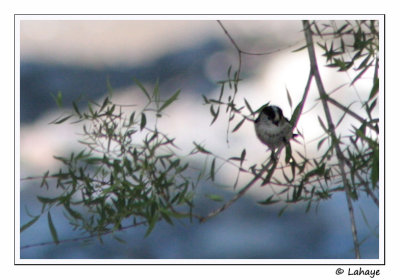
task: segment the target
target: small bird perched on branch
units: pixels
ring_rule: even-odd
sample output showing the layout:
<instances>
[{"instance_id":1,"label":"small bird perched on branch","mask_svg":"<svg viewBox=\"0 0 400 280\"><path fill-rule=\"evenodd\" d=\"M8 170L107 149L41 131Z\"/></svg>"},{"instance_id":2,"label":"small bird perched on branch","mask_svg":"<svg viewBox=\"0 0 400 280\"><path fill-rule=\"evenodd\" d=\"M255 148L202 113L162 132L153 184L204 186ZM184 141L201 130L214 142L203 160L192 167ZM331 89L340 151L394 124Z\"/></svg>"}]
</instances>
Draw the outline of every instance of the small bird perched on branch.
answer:
<instances>
[{"instance_id":1,"label":"small bird perched on branch","mask_svg":"<svg viewBox=\"0 0 400 280\"><path fill-rule=\"evenodd\" d=\"M284 117L281 109L277 106L266 104L268 105L264 105L255 122L255 128L256 134L260 141L269 147L274 155L275 150L279 148L283 145L288 144L290 139L291 139L298 135L292 133L292 127L288 119Z\"/></svg>"}]
</instances>

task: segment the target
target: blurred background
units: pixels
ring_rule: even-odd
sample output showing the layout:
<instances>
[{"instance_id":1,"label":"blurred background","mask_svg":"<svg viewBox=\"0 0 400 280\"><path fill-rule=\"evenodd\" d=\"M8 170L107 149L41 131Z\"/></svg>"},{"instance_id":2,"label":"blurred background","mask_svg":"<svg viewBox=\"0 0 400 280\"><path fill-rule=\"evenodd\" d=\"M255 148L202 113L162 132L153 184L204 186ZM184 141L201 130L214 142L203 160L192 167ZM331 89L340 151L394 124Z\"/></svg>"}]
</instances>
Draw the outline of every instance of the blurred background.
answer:
<instances>
[{"instance_id":1,"label":"blurred background","mask_svg":"<svg viewBox=\"0 0 400 280\"><path fill-rule=\"evenodd\" d=\"M133 76L151 88L159 78L161 94L169 95L181 88L179 100L169 107L160 124L163 130L175 137L177 145L184 151L192 150L194 141L203 144L223 157L238 156L245 147L250 165L263 162L267 154L264 147L256 138L252 124L246 122L237 133L230 135L230 143L226 143L226 120L220 119L210 128L211 118L208 107L203 105L202 95L214 97L219 95L218 80L226 79L227 71L231 64L234 70L238 64L237 53L217 22L212 20L21 20L20 26L20 178L43 175L46 170L57 170L59 163L53 159L53 155L66 155L80 147L77 141L81 127L67 123L55 126L49 123L62 113L50 95L62 91L65 109L70 109L72 101L83 95L95 100L107 95L107 80L112 85L115 98L120 102L141 103L143 96L133 82ZM28 248L20 250L20 257L30 259L82 259L86 258L147 259L169 258L210 259L339 259L354 258L350 221L344 193L337 193L330 199L312 207L311 212L305 213L306 205L298 204L289 206L281 217L277 217L282 205L260 206L256 202L269 197L268 187L255 187L227 210L203 224L179 221L174 226L164 223L159 223L149 237L144 238L145 228L137 227L117 234L127 242L123 245L110 236L105 236L103 245L94 239L91 243L73 242ZM241 48L250 52L266 52L278 50L269 56L242 56L242 80L239 85L238 100L247 99L255 110L267 102L280 106L289 119L292 111L285 93L289 90L294 105L300 101L309 74L309 63L306 51L291 52L304 45L301 21L221 21ZM363 258L379 258L378 209L367 197L361 197L354 205ZM318 95L313 85L305 111L297 127L309 142L307 150L310 155L316 150L316 142L311 141L321 133L317 119L318 109L311 110ZM26 213L38 214L41 208L35 196L44 192L39 187L40 181L22 180L20 188L20 224L24 224L31 219ZM20 246L52 241L46 218L42 218L20 235ZM205 198L203 194L210 192L233 196L231 188L217 188L205 185L197 190L198 211L205 213L221 205ZM62 212L54 211L53 218L60 240L79 237L70 227ZM327 90L332 90L350 79L344 74L333 73L320 65ZM226 167L218 176L219 182L228 186L237 174ZM362 80L359 86L359 94L363 94ZM243 184L249 178L242 177Z\"/></svg>"}]
</instances>

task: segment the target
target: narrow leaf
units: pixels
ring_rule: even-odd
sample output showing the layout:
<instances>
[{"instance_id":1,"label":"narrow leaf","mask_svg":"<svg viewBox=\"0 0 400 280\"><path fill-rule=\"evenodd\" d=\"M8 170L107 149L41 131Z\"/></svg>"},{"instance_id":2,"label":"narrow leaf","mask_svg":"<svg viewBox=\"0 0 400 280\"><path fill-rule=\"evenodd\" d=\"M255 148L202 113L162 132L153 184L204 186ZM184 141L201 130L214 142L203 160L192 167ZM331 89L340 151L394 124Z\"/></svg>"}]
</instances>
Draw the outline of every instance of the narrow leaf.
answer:
<instances>
[{"instance_id":1,"label":"narrow leaf","mask_svg":"<svg viewBox=\"0 0 400 280\"><path fill-rule=\"evenodd\" d=\"M245 97L244 100L244 101L247 108L251 114L252 115L254 115L254 111L252 109L250 105L246 99Z\"/></svg>"},{"instance_id":2,"label":"narrow leaf","mask_svg":"<svg viewBox=\"0 0 400 280\"><path fill-rule=\"evenodd\" d=\"M211 123L210 122L210 126L217 120L220 110L220 109L219 105L216 112L214 109L214 107L212 104L210 107L210 111L213 117L213 119Z\"/></svg>"},{"instance_id":3,"label":"narrow leaf","mask_svg":"<svg viewBox=\"0 0 400 280\"><path fill-rule=\"evenodd\" d=\"M230 65L227 72L228 79L230 79L230 75L232 67L232 65Z\"/></svg>"},{"instance_id":4,"label":"narrow leaf","mask_svg":"<svg viewBox=\"0 0 400 280\"><path fill-rule=\"evenodd\" d=\"M143 112L141 116L140 130L144 130L143 129L146 125L147 122L146 117L146 116Z\"/></svg>"},{"instance_id":5,"label":"narrow leaf","mask_svg":"<svg viewBox=\"0 0 400 280\"><path fill-rule=\"evenodd\" d=\"M180 90L177 91L177 92L172 95L169 99L165 101L163 105L162 105L158 111L160 112L172 103L177 99L180 93Z\"/></svg>"},{"instance_id":6,"label":"narrow leaf","mask_svg":"<svg viewBox=\"0 0 400 280\"><path fill-rule=\"evenodd\" d=\"M373 157L372 165L371 176L371 180L374 188L379 180L379 152L378 148L375 152L374 150Z\"/></svg>"},{"instance_id":7,"label":"narrow leaf","mask_svg":"<svg viewBox=\"0 0 400 280\"><path fill-rule=\"evenodd\" d=\"M40 185L40 187L43 187L45 184L47 188L48 187L47 180L46 180L49 174L49 171L47 171L44 175L42 181Z\"/></svg>"},{"instance_id":8,"label":"narrow leaf","mask_svg":"<svg viewBox=\"0 0 400 280\"><path fill-rule=\"evenodd\" d=\"M215 179L215 164L216 158L214 158L211 165L210 173L210 177L213 182Z\"/></svg>"},{"instance_id":9,"label":"narrow leaf","mask_svg":"<svg viewBox=\"0 0 400 280\"><path fill-rule=\"evenodd\" d=\"M319 141L317 146L317 150L319 150L322 145L327 139L327 137L325 137Z\"/></svg>"},{"instance_id":10,"label":"narrow leaf","mask_svg":"<svg viewBox=\"0 0 400 280\"><path fill-rule=\"evenodd\" d=\"M287 209L288 205L284 206L280 211L279 210L278 217L282 216L285 210Z\"/></svg>"},{"instance_id":11,"label":"narrow leaf","mask_svg":"<svg viewBox=\"0 0 400 280\"><path fill-rule=\"evenodd\" d=\"M246 149L243 149L243 150L240 157L240 163L242 166L244 159L245 161L246 153Z\"/></svg>"},{"instance_id":12,"label":"narrow leaf","mask_svg":"<svg viewBox=\"0 0 400 280\"><path fill-rule=\"evenodd\" d=\"M259 201L258 204L263 205L267 205L274 204L278 202L279 202L279 200L275 200L273 199L274 195L269 196L267 199L266 199L263 201Z\"/></svg>"},{"instance_id":13,"label":"narrow leaf","mask_svg":"<svg viewBox=\"0 0 400 280\"><path fill-rule=\"evenodd\" d=\"M53 198L44 197L40 196L37 196L37 198L41 203L45 204L49 203L53 203L59 200L59 197Z\"/></svg>"},{"instance_id":14,"label":"narrow leaf","mask_svg":"<svg viewBox=\"0 0 400 280\"><path fill-rule=\"evenodd\" d=\"M158 221L158 219L157 215L154 215L148 222L148 226L147 230L145 234L145 237L149 236L150 232L151 233L155 226L157 221Z\"/></svg>"},{"instance_id":15,"label":"narrow leaf","mask_svg":"<svg viewBox=\"0 0 400 280\"><path fill-rule=\"evenodd\" d=\"M144 94L145 94L149 101L151 101L151 98L149 94L141 82L135 78L133 78L135 83L136 83Z\"/></svg>"},{"instance_id":16,"label":"narrow leaf","mask_svg":"<svg viewBox=\"0 0 400 280\"><path fill-rule=\"evenodd\" d=\"M292 51L293 52L298 52L306 48L307 48L308 45L305 45L301 47Z\"/></svg>"},{"instance_id":17,"label":"narrow leaf","mask_svg":"<svg viewBox=\"0 0 400 280\"><path fill-rule=\"evenodd\" d=\"M370 100L378 93L379 89L379 80L377 77L374 81L374 83L370 93L369 100Z\"/></svg>"},{"instance_id":18,"label":"narrow leaf","mask_svg":"<svg viewBox=\"0 0 400 280\"><path fill-rule=\"evenodd\" d=\"M53 224L50 212L48 212L48 223L49 227L53 240L57 245L59 242L56 230L54 224Z\"/></svg>"},{"instance_id":19,"label":"narrow leaf","mask_svg":"<svg viewBox=\"0 0 400 280\"><path fill-rule=\"evenodd\" d=\"M72 102L73 108L79 117L81 117L81 114L77 105L76 102Z\"/></svg>"},{"instance_id":20,"label":"narrow leaf","mask_svg":"<svg viewBox=\"0 0 400 280\"><path fill-rule=\"evenodd\" d=\"M220 195L210 194L206 194L208 195L204 195L211 200L218 202L222 202L223 201L223 197L219 196Z\"/></svg>"},{"instance_id":21,"label":"narrow leaf","mask_svg":"<svg viewBox=\"0 0 400 280\"><path fill-rule=\"evenodd\" d=\"M55 120L49 123L50 124L60 124L64 122L73 116L74 115L69 115L65 117L60 119L61 118L58 118Z\"/></svg>"},{"instance_id":22,"label":"narrow leaf","mask_svg":"<svg viewBox=\"0 0 400 280\"><path fill-rule=\"evenodd\" d=\"M55 101L57 106L57 107L61 108L63 107L62 100L62 93L63 92L59 91L56 96L51 93L51 95Z\"/></svg>"},{"instance_id":23,"label":"narrow leaf","mask_svg":"<svg viewBox=\"0 0 400 280\"><path fill-rule=\"evenodd\" d=\"M41 216L35 216L34 218L27 223L22 226L21 225L20 232L21 233L35 223L40 217Z\"/></svg>"},{"instance_id":24,"label":"narrow leaf","mask_svg":"<svg viewBox=\"0 0 400 280\"><path fill-rule=\"evenodd\" d=\"M294 111L290 120L290 124L293 126L294 126L294 122L299 118L300 111L302 107L302 101L300 101L297 105Z\"/></svg>"},{"instance_id":25,"label":"narrow leaf","mask_svg":"<svg viewBox=\"0 0 400 280\"><path fill-rule=\"evenodd\" d=\"M234 128L232 131L233 132L237 131L242 125L244 123L245 119L244 117Z\"/></svg>"},{"instance_id":26,"label":"narrow leaf","mask_svg":"<svg viewBox=\"0 0 400 280\"><path fill-rule=\"evenodd\" d=\"M153 96L158 98L155 99L158 100L159 92L159 78L157 78L153 91Z\"/></svg>"},{"instance_id":27,"label":"narrow leaf","mask_svg":"<svg viewBox=\"0 0 400 280\"><path fill-rule=\"evenodd\" d=\"M115 235L112 237L120 243L124 244L128 243L123 239Z\"/></svg>"},{"instance_id":28,"label":"narrow leaf","mask_svg":"<svg viewBox=\"0 0 400 280\"><path fill-rule=\"evenodd\" d=\"M318 119L321 126L325 132L328 132L327 127L326 129L325 125L320 117L318 115Z\"/></svg>"},{"instance_id":29,"label":"narrow leaf","mask_svg":"<svg viewBox=\"0 0 400 280\"><path fill-rule=\"evenodd\" d=\"M291 109L292 107L292 100L289 92L287 88L286 89L286 90L288 102L290 106Z\"/></svg>"},{"instance_id":30,"label":"narrow leaf","mask_svg":"<svg viewBox=\"0 0 400 280\"><path fill-rule=\"evenodd\" d=\"M211 153L200 145L195 142L193 142L193 143L198 151L205 154L211 154Z\"/></svg>"},{"instance_id":31,"label":"narrow leaf","mask_svg":"<svg viewBox=\"0 0 400 280\"><path fill-rule=\"evenodd\" d=\"M102 105L100 109L100 112L103 111L103 110L107 105L109 102L109 100L107 96L104 100Z\"/></svg>"}]
</instances>

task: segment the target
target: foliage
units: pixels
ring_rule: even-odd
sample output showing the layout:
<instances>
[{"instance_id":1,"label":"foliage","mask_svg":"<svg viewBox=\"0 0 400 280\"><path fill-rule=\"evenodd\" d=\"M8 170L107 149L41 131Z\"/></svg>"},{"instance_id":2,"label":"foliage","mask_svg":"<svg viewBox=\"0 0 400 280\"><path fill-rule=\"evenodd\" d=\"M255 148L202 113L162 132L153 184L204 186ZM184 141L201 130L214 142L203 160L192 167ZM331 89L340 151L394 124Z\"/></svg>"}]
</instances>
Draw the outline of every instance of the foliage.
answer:
<instances>
[{"instance_id":1,"label":"foliage","mask_svg":"<svg viewBox=\"0 0 400 280\"><path fill-rule=\"evenodd\" d=\"M148 235L157 222L163 220L172 224L174 218L190 217L194 184L185 174L189 164L177 156L174 140L158 130L156 123L153 128L146 119L149 114L158 118L162 116L163 110L178 98L179 90L165 101L160 101L157 84L153 93L149 93L141 83L137 81L148 102L141 111L126 112L123 107L112 102L110 94L100 104L88 102L88 112L81 112L75 102L73 103L74 113L65 117L61 117L51 123L60 124L70 119L75 119L72 123L82 123L83 131L80 142L83 146L82 150L67 157L54 156L64 165L59 171L50 175L47 171L40 186L49 188L50 182L55 180L55 186L59 191L59 195L52 197L37 196L42 204L42 214L47 212L50 231L54 241L58 242L56 230L51 218L50 211L54 206L61 206L74 229L99 236L122 228L146 223ZM21 228L21 232L35 222L38 216Z\"/></svg>"},{"instance_id":2,"label":"foliage","mask_svg":"<svg viewBox=\"0 0 400 280\"><path fill-rule=\"evenodd\" d=\"M352 201L357 200L361 191L367 193L378 207L377 191L379 187L379 120L378 115L379 67L379 41L378 21L311 22L303 21L306 44L293 52L308 51L311 65L309 78L305 85L303 98L295 105L290 93L286 88L287 100L293 111L290 121L295 129L303 113L304 104L323 105L324 115L315 116L323 131L316 145L319 154L311 157L303 150L286 145L284 160L278 159L282 149L277 152L278 160L268 160L258 165L246 159L246 149L242 149L241 153L225 159L203 145L193 141L194 148L183 160L172 138L157 129L157 119L163 116L164 109L177 101L180 91L175 92L168 99L160 101L158 81L151 93L139 81L135 80L148 102L142 109L127 114L122 105L113 103L111 94L100 103L89 102L87 111L81 112L73 102L74 113L57 119L53 123L58 124L74 119L73 123L83 123L83 131L81 143L84 147L81 151L68 157L55 157L65 166L57 172L50 175L49 171L44 174L41 186L49 187L49 180L55 180L59 195L54 197L37 197L43 206L41 214L48 213L48 224L54 242L59 243L58 236L50 215L51 207L62 206L72 226L76 229L101 238L103 234L139 225L147 225L147 235L161 219L172 224L174 219L195 217L203 222L221 213L242 196L254 185L271 185L272 192L258 202L261 206L281 205L280 216L293 203L304 202L306 212L310 210L312 205L328 199L336 192L346 192L349 211L352 217ZM266 55L271 53L255 54L241 50L220 21L219 23L238 52L240 66L234 71L231 66L227 70L227 79L219 81L220 91L218 98L202 97L211 114L210 126L214 124L225 111L228 117L226 133L226 143L231 133L238 133L245 122L252 122L262 108L256 109L246 98L238 101L237 94L239 90L242 55ZM194 213L196 209L193 200L195 188L202 177L212 183L216 181L217 174L227 164L238 170L232 189L237 192L232 199L224 203L222 196L207 193L206 197L216 202L223 203L221 207L203 217ZM327 67L354 75L348 84L326 93L316 62L313 39L317 40L317 44L323 52ZM369 97L347 104L342 104L333 94L340 95L340 89L353 88L372 69L373 75ZM191 166L190 157L196 154L204 156L205 168L199 171ZM316 102L307 99L312 79L315 79L320 97ZM328 106L333 106L341 111L341 118L333 119ZM342 135L338 128L345 120L352 126ZM239 178L243 173L251 177L248 182L240 187ZM21 228L21 232L36 222L41 215L36 216ZM295 141L306 146L302 132L297 129L299 135ZM357 233L353 231L356 255L358 250ZM62 104L61 93L54 97L58 105ZM364 111L352 109L357 103Z\"/></svg>"}]
</instances>

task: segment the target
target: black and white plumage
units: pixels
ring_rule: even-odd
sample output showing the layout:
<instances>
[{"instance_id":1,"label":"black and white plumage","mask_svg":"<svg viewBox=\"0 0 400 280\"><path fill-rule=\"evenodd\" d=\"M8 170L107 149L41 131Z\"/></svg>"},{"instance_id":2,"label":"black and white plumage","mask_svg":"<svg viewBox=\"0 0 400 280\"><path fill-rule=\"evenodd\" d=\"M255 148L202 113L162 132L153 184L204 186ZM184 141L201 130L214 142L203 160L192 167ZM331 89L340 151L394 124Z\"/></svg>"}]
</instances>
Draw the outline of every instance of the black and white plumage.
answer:
<instances>
[{"instance_id":1,"label":"black and white plumage","mask_svg":"<svg viewBox=\"0 0 400 280\"><path fill-rule=\"evenodd\" d=\"M284 117L282 111L278 106L271 105L264 106L255 122L255 128L256 134L260 141L266 145L270 148L272 152L279 148L283 145L287 144L291 138L293 138L292 128L288 119Z\"/></svg>"}]
</instances>

